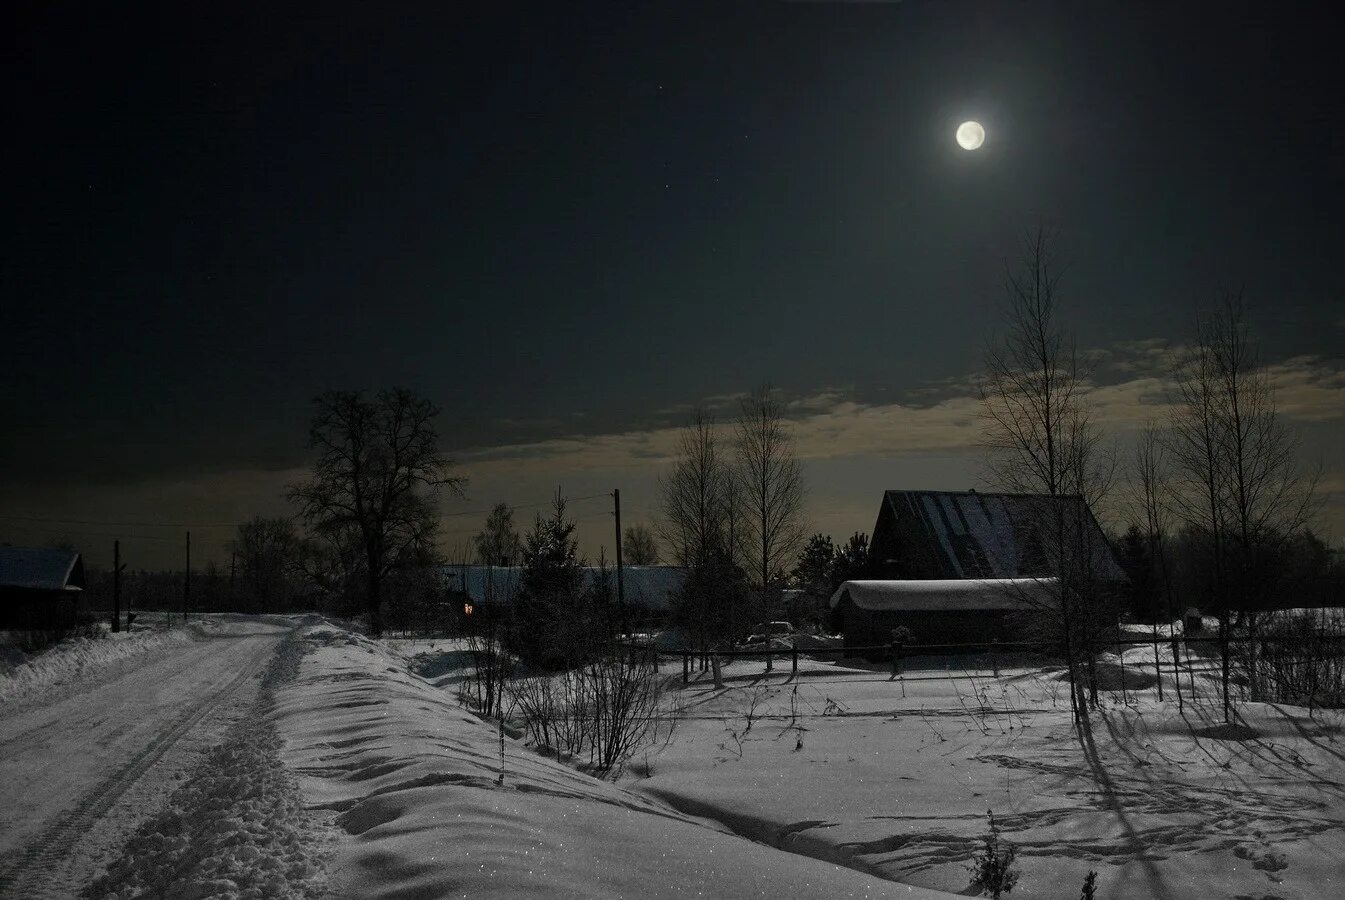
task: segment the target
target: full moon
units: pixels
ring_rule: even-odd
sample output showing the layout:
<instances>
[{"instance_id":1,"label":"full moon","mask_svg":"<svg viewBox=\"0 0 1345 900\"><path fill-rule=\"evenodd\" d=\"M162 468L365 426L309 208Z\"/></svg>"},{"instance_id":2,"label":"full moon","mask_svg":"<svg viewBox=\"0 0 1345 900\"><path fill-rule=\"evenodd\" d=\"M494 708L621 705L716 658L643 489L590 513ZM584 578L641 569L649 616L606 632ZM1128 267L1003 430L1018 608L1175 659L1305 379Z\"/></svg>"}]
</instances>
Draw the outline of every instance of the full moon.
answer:
<instances>
[{"instance_id":1,"label":"full moon","mask_svg":"<svg viewBox=\"0 0 1345 900\"><path fill-rule=\"evenodd\" d=\"M966 121L959 126L956 133L956 139L960 146L967 150L975 150L983 144L985 136L985 129L976 121Z\"/></svg>"}]
</instances>

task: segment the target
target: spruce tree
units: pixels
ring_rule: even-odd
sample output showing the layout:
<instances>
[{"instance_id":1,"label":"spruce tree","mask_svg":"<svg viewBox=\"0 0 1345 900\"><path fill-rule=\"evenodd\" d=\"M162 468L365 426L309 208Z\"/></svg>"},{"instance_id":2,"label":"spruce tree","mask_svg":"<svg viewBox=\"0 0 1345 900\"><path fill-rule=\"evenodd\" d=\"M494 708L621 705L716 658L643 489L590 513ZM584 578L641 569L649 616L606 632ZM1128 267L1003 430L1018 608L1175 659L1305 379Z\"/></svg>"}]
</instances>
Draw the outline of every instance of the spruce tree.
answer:
<instances>
[{"instance_id":1,"label":"spruce tree","mask_svg":"<svg viewBox=\"0 0 1345 900\"><path fill-rule=\"evenodd\" d=\"M539 513L524 540L519 591L515 606L515 623L512 633L513 650L530 666L542 669L556 669L582 660L585 645L593 624L588 594L585 588L583 564L578 555L573 522L566 518L566 502L558 492L551 514L545 518Z\"/></svg>"}]
</instances>

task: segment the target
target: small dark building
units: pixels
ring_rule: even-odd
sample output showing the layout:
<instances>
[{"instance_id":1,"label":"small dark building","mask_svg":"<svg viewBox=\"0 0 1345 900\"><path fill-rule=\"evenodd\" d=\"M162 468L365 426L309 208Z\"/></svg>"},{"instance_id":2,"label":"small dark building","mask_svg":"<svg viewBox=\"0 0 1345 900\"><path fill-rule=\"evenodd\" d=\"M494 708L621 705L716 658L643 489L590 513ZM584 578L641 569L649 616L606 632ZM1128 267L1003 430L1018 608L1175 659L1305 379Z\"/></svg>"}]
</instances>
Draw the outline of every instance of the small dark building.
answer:
<instances>
[{"instance_id":1,"label":"small dark building","mask_svg":"<svg viewBox=\"0 0 1345 900\"><path fill-rule=\"evenodd\" d=\"M79 620L84 607L85 574L81 556L78 552L53 549L0 546L0 629L55 630L73 627Z\"/></svg>"}]
</instances>

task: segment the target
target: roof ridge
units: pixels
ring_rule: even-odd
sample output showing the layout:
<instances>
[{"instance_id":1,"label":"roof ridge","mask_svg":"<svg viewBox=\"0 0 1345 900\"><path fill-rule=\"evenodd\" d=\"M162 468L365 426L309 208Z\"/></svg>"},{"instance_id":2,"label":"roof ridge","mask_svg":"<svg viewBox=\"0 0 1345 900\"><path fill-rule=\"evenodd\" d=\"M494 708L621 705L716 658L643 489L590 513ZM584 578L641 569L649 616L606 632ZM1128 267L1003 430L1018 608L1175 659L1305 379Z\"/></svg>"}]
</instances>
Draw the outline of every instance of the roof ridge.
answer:
<instances>
[{"instance_id":1,"label":"roof ridge","mask_svg":"<svg viewBox=\"0 0 1345 900\"><path fill-rule=\"evenodd\" d=\"M994 497L1049 499L1083 499L1082 495L1077 493L1063 494L1051 494L1024 492L992 491L981 491L976 489L962 490L922 489L884 489L884 494L919 494Z\"/></svg>"}]
</instances>

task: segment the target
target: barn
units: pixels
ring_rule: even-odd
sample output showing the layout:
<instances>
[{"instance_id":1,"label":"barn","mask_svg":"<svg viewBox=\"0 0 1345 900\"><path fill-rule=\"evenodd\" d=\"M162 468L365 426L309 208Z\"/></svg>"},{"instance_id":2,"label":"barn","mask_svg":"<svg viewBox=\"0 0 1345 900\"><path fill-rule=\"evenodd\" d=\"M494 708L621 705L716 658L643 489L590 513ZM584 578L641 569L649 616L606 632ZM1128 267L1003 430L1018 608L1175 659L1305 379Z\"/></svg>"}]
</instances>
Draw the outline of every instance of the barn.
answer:
<instances>
[{"instance_id":1,"label":"barn","mask_svg":"<svg viewBox=\"0 0 1345 900\"><path fill-rule=\"evenodd\" d=\"M840 622L846 648L884 646L893 640L893 629L908 628L910 644L978 643L997 638L1006 639L1015 636L1014 615L1056 604L1058 585L1054 578L992 579L855 580L842 583L829 600L833 617Z\"/></svg>"},{"instance_id":2,"label":"barn","mask_svg":"<svg viewBox=\"0 0 1345 900\"><path fill-rule=\"evenodd\" d=\"M1072 576L1093 579L1103 595L1119 592L1126 578L1102 529L1082 497L1002 493L890 490L884 492L870 545L869 580L844 582L830 597L832 625L844 633L847 647L889 643L893 627L909 627L917 643L973 643L1017 637L1014 627L1024 610L1060 602L1057 576L1067 561Z\"/></svg>"},{"instance_id":3,"label":"barn","mask_svg":"<svg viewBox=\"0 0 1345 900\"><path fill-rule=\"evenodd\" d=\"M85 574L81 555L73 551L55 549L0 546L0 628L31 630L57 630L70 628L77 624L84 609Z\"/></svg>"}]
</instances>

